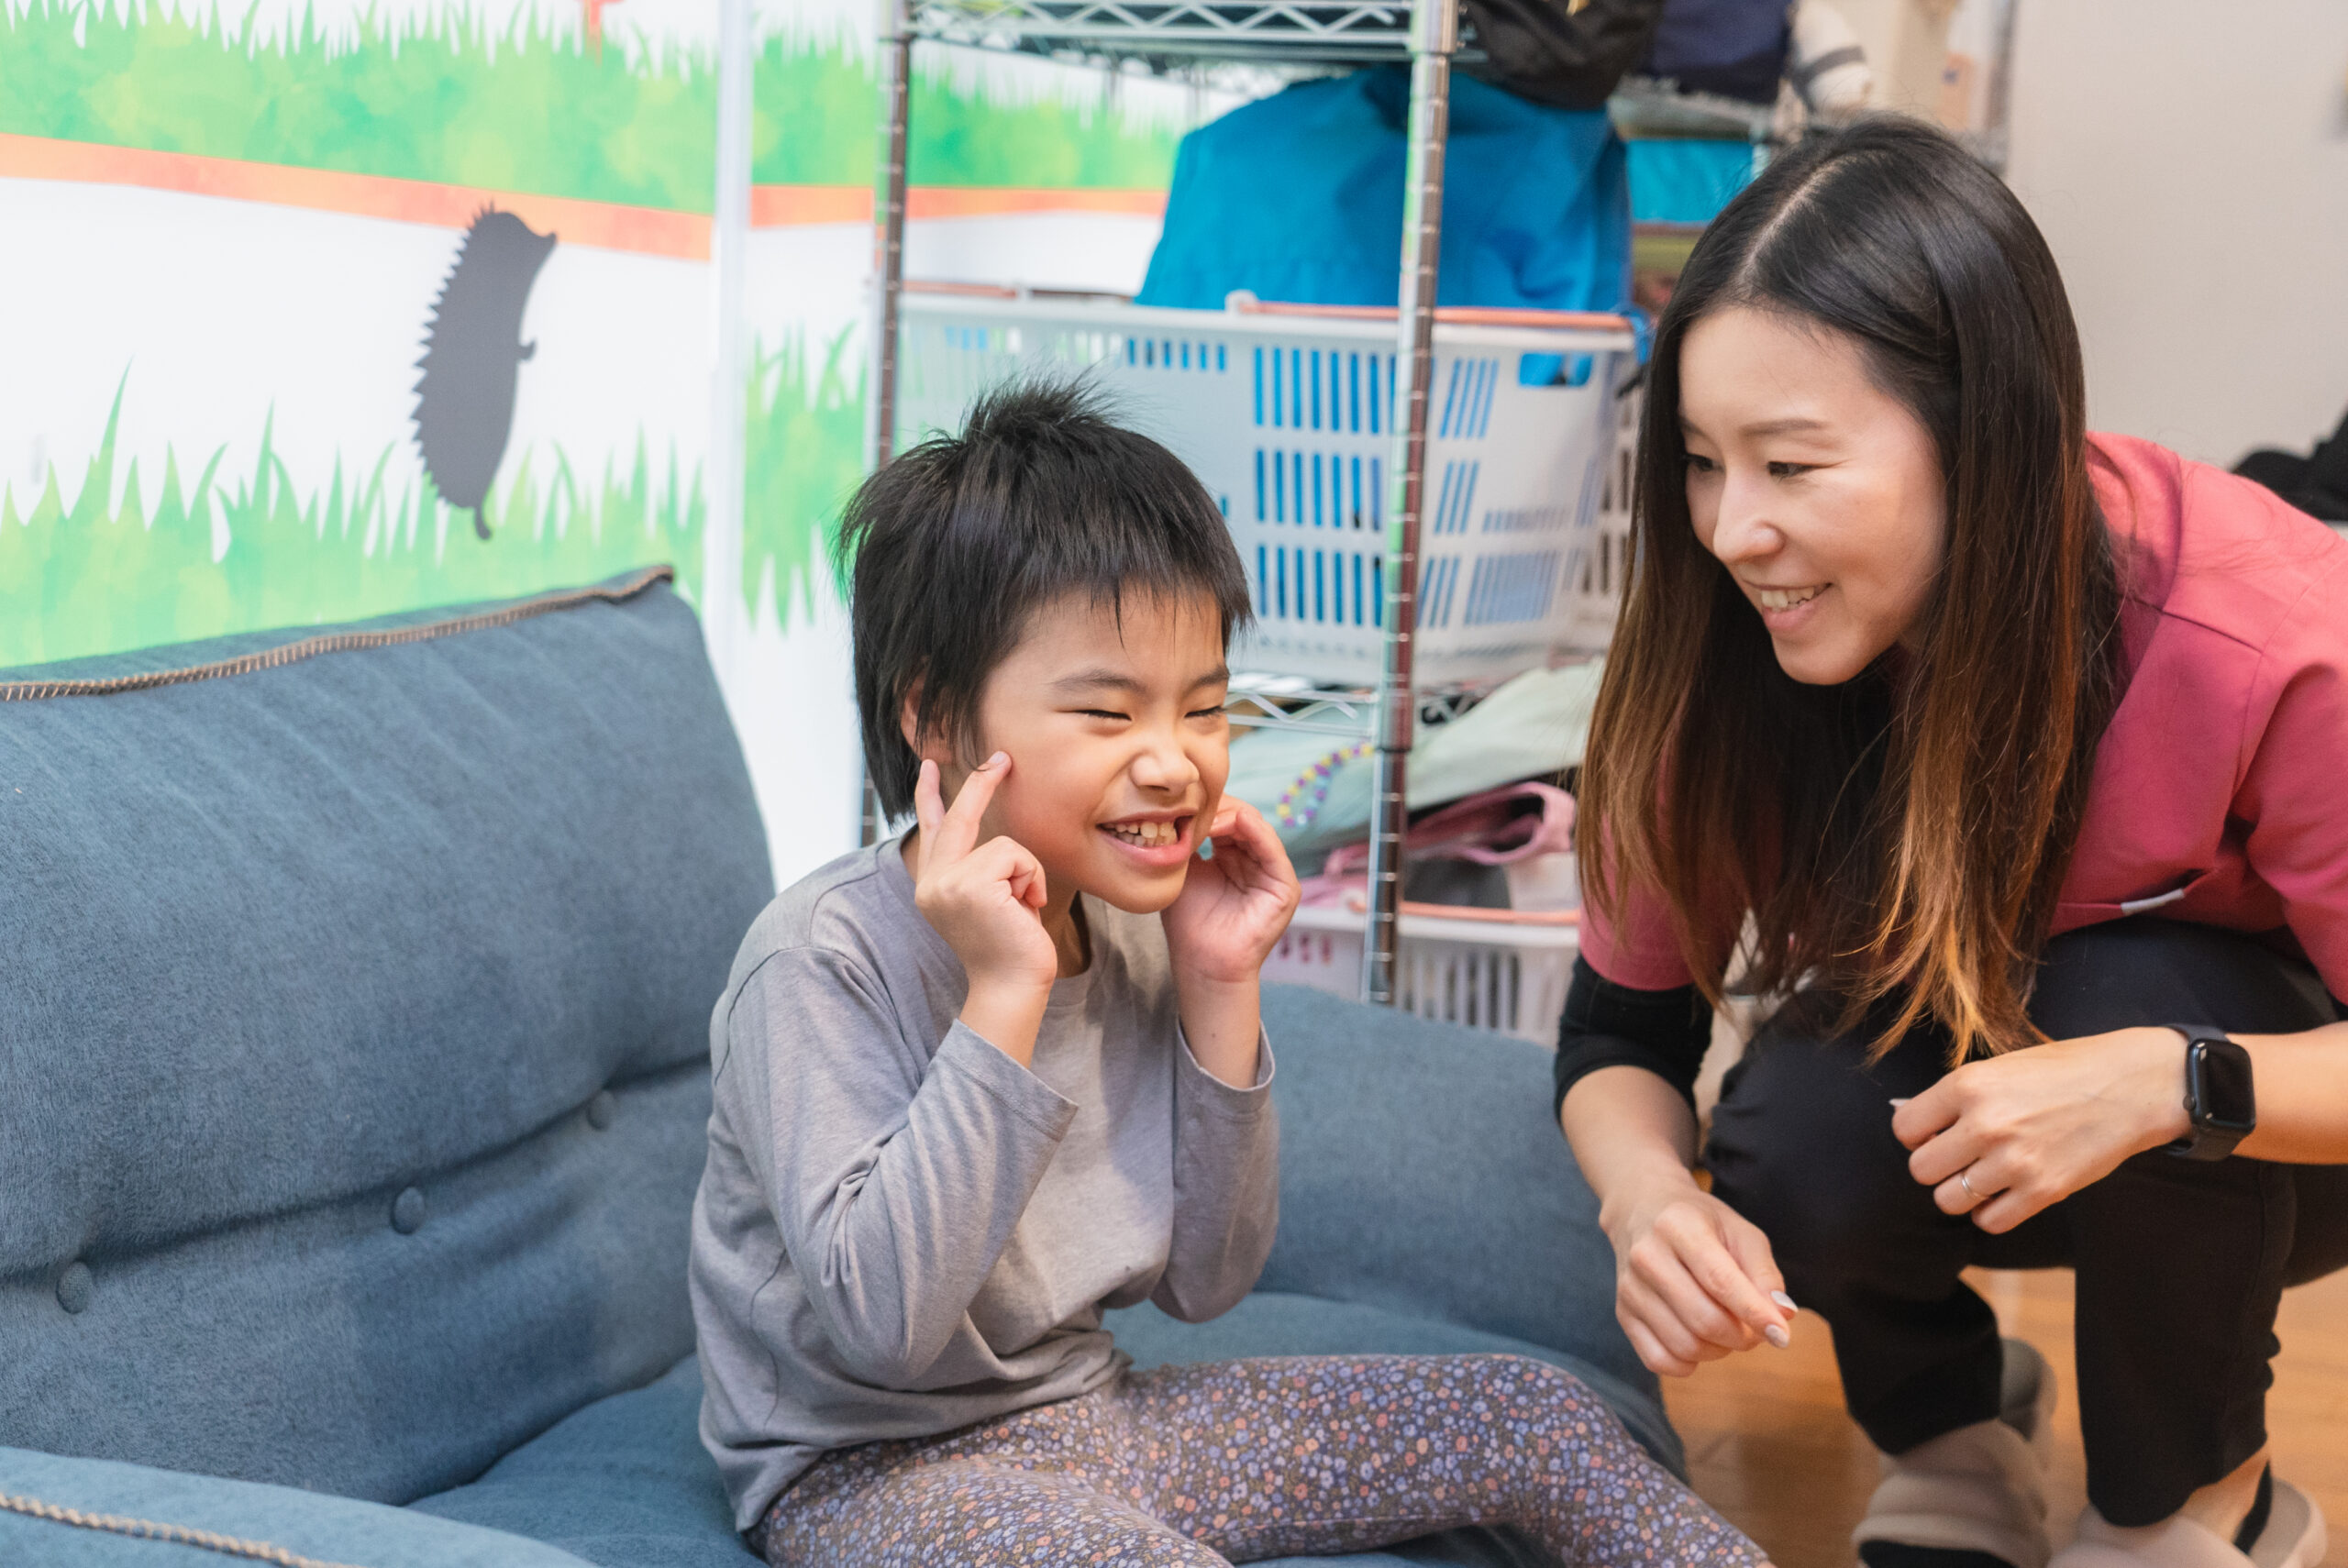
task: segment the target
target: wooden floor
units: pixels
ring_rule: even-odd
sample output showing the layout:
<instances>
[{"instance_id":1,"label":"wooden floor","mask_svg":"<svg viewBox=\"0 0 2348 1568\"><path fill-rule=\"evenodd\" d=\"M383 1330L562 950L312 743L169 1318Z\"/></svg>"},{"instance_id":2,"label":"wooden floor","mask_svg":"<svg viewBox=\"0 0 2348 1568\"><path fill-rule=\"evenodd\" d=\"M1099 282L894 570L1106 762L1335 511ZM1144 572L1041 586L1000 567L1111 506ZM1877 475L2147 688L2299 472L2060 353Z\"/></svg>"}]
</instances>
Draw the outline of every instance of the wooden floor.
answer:
<instances>
[{"instance_id":1,"label":"wooden floor","mask_svg":"<svg viewBox=\"0 0 2348 1568\"><path fill-rule=\"evenodd\" d=\"M1779 1568L1850 1568L1855 1560L1847 1540L1877 1478L1874 1452L1843 1410L1827 1327L1816 1315L1804 1313L1789 1352L1757 1351L1708 1365L1689 1380L1665 1379L1667 1407L1686 1441L1697 1491L1765 1547ZM2323 1507L2335 1533L2348 1527L2348 1273L2287 1293L2277 1332L2283 1345L2268 1413L2277 1470ZM2084 1502L2084 1470L2073 1391L2069 1273L2048 1271L2026 1274L1979 1272L1969 1277L1998 1309L2005 1333L2028 1340L2047 1356L2060 1378L2049 1504L2059 1548ZM2348 1562L2348 1545L2334 1545L2332 1562Z\"/></svg>"}]
</instances>

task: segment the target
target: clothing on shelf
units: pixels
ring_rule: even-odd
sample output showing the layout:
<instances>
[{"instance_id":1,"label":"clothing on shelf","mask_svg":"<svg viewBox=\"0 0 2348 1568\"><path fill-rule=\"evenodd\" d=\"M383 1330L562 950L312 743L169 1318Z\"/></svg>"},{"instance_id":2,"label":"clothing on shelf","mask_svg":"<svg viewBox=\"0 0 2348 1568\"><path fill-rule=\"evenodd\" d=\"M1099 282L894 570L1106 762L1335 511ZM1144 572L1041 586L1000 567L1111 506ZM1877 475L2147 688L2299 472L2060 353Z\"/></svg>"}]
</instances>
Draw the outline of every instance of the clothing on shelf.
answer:
<instances>
[{"instance_id":1,"label":"clothing on shelf","mask_svg":"<svg viewBox=\"0 0 2348 1568\"><path fill-rule=\"evenodd\" d=\"M1179 150L1162 233L1136 304L1217 310L1235 290L1272 302L1394 307L1398 301L1409 77L1403 67L1381 66L1305 83L1237 109L1186 136ZM1562 109L1533 102L1462 74L1452 82L1438 293L1439 304L1615 311L1629 298L1630 203L1624 150L1602 109Z\"/></svg>"},{"instance_id":2,"label":"clothing on shelf","mask_svg":"<svg viewBox=\"0 0 2348 1568\"><path fill-rule=\"evenodd\" d=\"M1428 814L1408 829L1403 848L1403 896L1412 901L1512 909L1531 906L1518 898L1511 870L1545 857L1570 855L1575 802L1562 789L1530 780L1482 792ZM1304 904L1333 904L1364 894L1369 856L1367 842L1354 842L1333 851L1318 873L1302 880Z\"/></svg>"},{"instance_id":3,"label":"clothing on shelf","mask_svg":"<svg viewBox=\"0 0 2348 1568\"><path fill-rule=\"evenodd\" d=\"M1411 810L1423 810L1527 779L1550 779L1580 764L1603 662L1593 660L1556 668L1527 671L1502 684L1456 719L1420 728L1411 756L1406 796ZM1263 728L1234 742L1226 792L1254 805L1274 823L1291 856L1307 859L1368 835L1375 757L1315 734ZM1279 823L1279 802L1287 796L1293 815L1301 779L1320 786L1316 768L1328 765L1325 793L1311 816L1291 825Z\"/></svg>"}]
</instances>

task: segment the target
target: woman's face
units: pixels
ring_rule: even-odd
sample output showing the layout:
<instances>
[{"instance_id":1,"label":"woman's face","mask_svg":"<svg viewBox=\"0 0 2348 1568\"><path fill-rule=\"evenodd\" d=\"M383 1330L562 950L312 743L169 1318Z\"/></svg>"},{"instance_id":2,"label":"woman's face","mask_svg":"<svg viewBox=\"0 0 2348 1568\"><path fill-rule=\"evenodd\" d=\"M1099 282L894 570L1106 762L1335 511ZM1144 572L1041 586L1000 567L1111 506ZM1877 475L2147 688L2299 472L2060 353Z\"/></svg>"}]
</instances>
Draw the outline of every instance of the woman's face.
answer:
<instances>
[{"instance_id":1,"label":"woman's face","mask_svg":"<svg viewBox=\"0 0 2348 1568\"><path fill-rule=\"evenodd\" d=\"M1834 330L1779 314L1738 306L1703 316L1683 337L1679 359L1680 418L1687 455L1686 493L1696 535L1729 571L1769 633L1780 665L1795 680L1820 685L1849 681L1893 645L1911 639L1944 558L1946 527L1944 478L1932 436L1904 404L1876 385L1857 343Z\"/></svg>"}]
</instances>

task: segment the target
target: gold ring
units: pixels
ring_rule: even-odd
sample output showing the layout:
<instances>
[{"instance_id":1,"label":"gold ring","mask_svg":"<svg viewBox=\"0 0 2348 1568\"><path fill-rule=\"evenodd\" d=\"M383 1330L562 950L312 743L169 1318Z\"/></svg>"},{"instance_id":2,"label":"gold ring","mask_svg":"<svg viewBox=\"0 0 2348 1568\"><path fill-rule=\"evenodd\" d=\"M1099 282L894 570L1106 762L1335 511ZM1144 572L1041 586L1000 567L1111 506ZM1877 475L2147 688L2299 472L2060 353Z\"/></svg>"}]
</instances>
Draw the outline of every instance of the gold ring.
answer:
<instances>
[{"instance_id":1,"label":"gold ring","mask_svg":"<svg viewBox=\"0 0 2348 1568\"><path fill-rule=\"evenodd\" d=\"M1958 1173L1957 1178L1966 1192L1977 1206L1986 1200L1971 1186L1969 1179L1969 1167Z\"/></svg>"}]
</instances>

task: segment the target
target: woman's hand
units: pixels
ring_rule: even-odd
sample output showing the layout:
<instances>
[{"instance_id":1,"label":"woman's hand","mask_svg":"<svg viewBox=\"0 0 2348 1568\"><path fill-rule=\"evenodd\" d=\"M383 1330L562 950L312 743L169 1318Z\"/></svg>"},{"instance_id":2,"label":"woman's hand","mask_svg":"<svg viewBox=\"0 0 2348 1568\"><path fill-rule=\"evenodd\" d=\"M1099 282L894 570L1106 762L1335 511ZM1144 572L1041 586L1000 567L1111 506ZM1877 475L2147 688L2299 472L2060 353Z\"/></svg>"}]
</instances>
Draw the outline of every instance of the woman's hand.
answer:
<instances>
[{"instance_id":1,"label":"woman's hand","mask_svg":"<svg viewBox=\"0 0 2348 1568\"><path fill-rule=\"evenodd\" d=\"M913 849L916 907L961 960L970 988L960 1018L969 1028L1024 1065L1032 1057L1035 1037L1058 967L1058 949L1038 915L1047 900L1045 872L1035 856L1005 835L979 842L983 814L1012 765L1007 754L999 751L970 773L949 810L943 802L937 765L925 759L920 766L914 797L919 829Z\"/></svg>"},{"instance_id":2,"label":"woman's hand","mask_svg":"<svg viewBox=\"0 0 2348 1568\"><path fill-rule=\"evenodd\" d=\"M1213 858L1191 861L1182 890L1160 916L1176 973L1216 983L1255 983L1264 962L1285 931L1301 898L1299 881L1279 837L1251 804L1225 796L1220 802L1206 837L1213 845Z\"/></svg>"},{"instance_id":3,"label":"woman's hand","mask_svg":"<svg viewBox=\"0 0 2348 1568\"><path fill-rule=\"evenodd\" d=\"M1962 1065L1916 1098L1896 1107L1891 1131L1911 1152L1910 1169L1916 1181L1933 1188L1936 1205L1949 1214L1968 1214L1984 1231L2000 1234L2107 1175L2130 1156L2184 1136L2190 1123L2183 1108L2185 1043L2176 1030L2148 1026L2044 1044Z\"/></svg>"},{"instance_id":4,"label":"woman's hand","mask_svg":"<svg viewBox=\"0 0 2348 1568\"><path fill-rule=\"evenodd\" d=\"M1690 1375L1699 1364L1767 1342L1783 1349L1790 1342L1789 1325L1795 1311L1764 1232L1703 1190L1681 1169L1607 1207L1600 1218L1618 1255L1616 1315L1644 1364L1656 1373L1676 1376Z\"/></svg>"}]
</instances>

